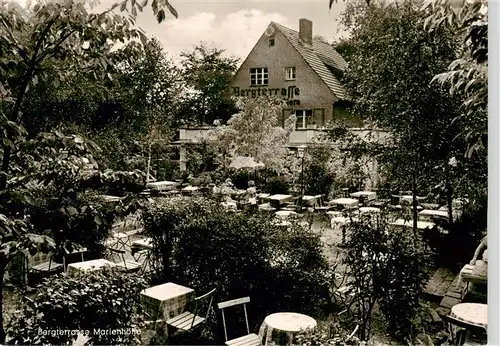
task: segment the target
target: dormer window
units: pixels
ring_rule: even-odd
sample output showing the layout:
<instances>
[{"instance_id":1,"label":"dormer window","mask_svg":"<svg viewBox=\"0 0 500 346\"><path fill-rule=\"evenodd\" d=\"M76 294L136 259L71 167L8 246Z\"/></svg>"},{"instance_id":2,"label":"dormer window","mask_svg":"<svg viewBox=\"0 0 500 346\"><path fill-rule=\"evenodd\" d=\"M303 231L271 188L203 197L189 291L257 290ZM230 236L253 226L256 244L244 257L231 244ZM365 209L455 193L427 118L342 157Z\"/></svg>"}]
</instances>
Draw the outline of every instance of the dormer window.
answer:
<instances>
[{"instance_id":1,"label":"dormer window","mask_svg":"<svg viewBox=\"0 0 500 346\"><path fill-rule=\"evenodd\" d=\"M274 47L275 45L275 40L274 38L270 38L269 41L269 47Z\"/></svg>"}]
</instances>

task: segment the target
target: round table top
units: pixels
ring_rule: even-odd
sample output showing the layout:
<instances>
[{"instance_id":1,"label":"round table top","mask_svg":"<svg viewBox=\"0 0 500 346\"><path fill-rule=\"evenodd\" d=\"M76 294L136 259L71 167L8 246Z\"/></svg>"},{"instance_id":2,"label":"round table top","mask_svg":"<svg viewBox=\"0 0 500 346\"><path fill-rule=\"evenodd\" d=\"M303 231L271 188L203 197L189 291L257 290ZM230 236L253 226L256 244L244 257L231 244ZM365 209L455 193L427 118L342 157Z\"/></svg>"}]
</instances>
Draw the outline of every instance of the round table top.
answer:
<instances>
[{"instance_id":1,"label":"round table top","mask_svg":"<svg viewBox=\"0 0 500 346\"><path fill-rule=\"evenodd\" d=\"M460 320L469 324L486 328L488 319L488 308L487 304L471 303L461 303L452 307L451 311L451 315L456 318Z\"/></svg>"},{"instance_id":2,"label":"round table top","mask_svg":"<svg viewBox=\"0 0 500 346\"><path fill-rule=\"evenodd\" d=\"M360 209L359 207L359 212L364 213L381 213L381 209L376 207L361 207Z\"/></svg>"},{"instance_id":3,"label":"round table top","mask_svg":"<svg viewBox=\"0 0 500 346\"><path fill-rule=\"evenodd\" d=\"M282 217L286 217L294 215L297 215L297 213L293 211L281 210L275 213L276 215Z\"/></svg>"},{"instance_id":4,"label":"round table top","mask_svg":"<svg viewBox=\"0 0 500 346\"><path fill-rule=\"evenodd\" d=\"M341 216L337 217L333 217L330 222L337 223L341 224L348 223L350 222L350 218L345 217Z\"/></svg>"},{"instance_id":5,"label":"round table top","mask_svg":"<svg viewBox=\"0 0 500 346\"><path fill-rule=\"evenodd\" d=\"M316 320L306 315L297 313L287 312L282 313L275 313L270 315L265 318L264 322L270 327L284 331L295 332L309 328L316 328L317 324Z\"/></svg>"}]
</instances>

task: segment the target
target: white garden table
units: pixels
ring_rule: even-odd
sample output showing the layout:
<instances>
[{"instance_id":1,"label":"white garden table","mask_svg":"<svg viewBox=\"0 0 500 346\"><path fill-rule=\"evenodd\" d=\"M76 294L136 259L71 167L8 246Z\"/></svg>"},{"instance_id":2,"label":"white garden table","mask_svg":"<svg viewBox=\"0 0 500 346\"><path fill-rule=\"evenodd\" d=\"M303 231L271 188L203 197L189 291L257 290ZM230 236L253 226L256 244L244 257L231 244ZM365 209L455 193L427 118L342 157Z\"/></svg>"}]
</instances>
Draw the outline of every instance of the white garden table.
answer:
<instances>
[{"instance_id":1,"label":"white garden table","mask_svg":"<svg viewBox=\"0 0 500 346\"><path fill-rule=\"evenodd\" d=\"M221 202L221 205L227 209L230 210L237 210L237 203L235 202Z\"/></svg>"},{"instance_id":2,"label":"white garden table","mask_svg":"<svg viewBox=\"0 0 500 346\"><path fill-rule=\"evenodd\" d=\"M278 210L282 204L292 199L293 197L292 195L278 194L274 194L276 195L269 196L268 198L270 201L272 207L273 205L273 201Z\"/></svg>"},{"instance_id":3,"label":"white garden table","mask_svg":"<svg viewBox=\"0 0 500 346\"><path fill-rule=\"evenodd\" d=\"M146 184L146 186L147 188L159 191L168 191L173 189L178 186L178 183L170 181L159 181L157 182L151 182Z\"/></svg>"},{"instance_id":4,"label":"white garden table","mask_svg":"<svg viewBox=\"0 0 500 346\"><path fill-rule=\"evenodd\" d=\"M330 221L331 227L333 229L337 229L337 227L340 227L345 225L351 222L351 219L348 217L338 216L334 216L336 217L332 217Z\"/></svg>"},{"instance_id":5,"label":"white garden table","mask_svg":"<svg viewBox=\"0 0 500 346\"><path fill-rule=\"evenodd\" d=\"M104 259L98 259L94 260L86 261L82 262L72 263L67 266L67 274L71 276L76 276L86 272L92 271L101 270L106 267L116 267L115 263L109 261Z\"/></svg>"},{"instance_id":6,"label":"white garden table","mask_svg":"<svg viewBox=\"0 0 500 346\"><path fill-rule=\"evenodd\" d=\"M427 216L431 217L440 218L447 220L448 218L448 212L443 210L438 210L424 209L417 214L420 216Z\"/></svg>"},{"instance_id":7,"label":"white garden table","mask_svg":"<svg viewBox=\"0 0 500 346\"><path fill-rule=\"evenodd\" d=\"M330 219L335 217L339 217L343 216L343 215L342 211L329 211L326 213L330 218Z\"/></svg>"},{"instance_id":8,"label":"white garden table","mask_svg":"<svg viewBox=\"0 0 500 346\"><path fill-rule=\"evenodd\" d=\"M193 194L193 193L198 191L200 189L196 186L188 186L184 188L181 191L182 193L190 195Z\"/></svg>"},{"instance_id":9,"label":"white garden table","mask_svg":"<svg viewBox=\"0 0 500 346\"><path fill-rule=\"evenodd\" d=\"M261 344L266 346L272 344L274 339L279 336L285 334L286 338L286 345L292 345L294 335L301 331L310 330L316 328L317 324L316 320L309 316L302 314L290 312L285 312L281 313L275 313L266 317L259 330L259 339L261 340ZM283 341L276 344L284 345Z\"/></svg>"},{"instance_id":10,"label":"white garden table","mask_svg":"<svg viewBox=\"0 0 500 346\"><path fill-rule=\"evenodd\" d=\"M406 201L411 203L413 200L413 196L411 195L402 195L397 197L401 198L400 199L400 201ZM417 196L416 197L417 201L423 200L427 197Z\"/></svg>"},{"instance_id":11,"label":"white garden table","mask_svg":"<svg viewBox=\"0 0 500 346\"><path fill-rule=\"evenodd\" d=\"M106 202L117 202L121 200L122 198L122 197L107 195L101 195L101 196L104 200Z\"/></svg>"},{"instance_id":12,"label":"white garden table","mask_svg":"<svg viewBox=\"0 0 500 346\"><path fill-rule=\"evenodd\" d=\"M132 247L150 250L153 249L153 240L150 238L146 238L138 240L137 240L132 243Z\"/></svg>"},{"instance_id":13,"label":"white garden table","mask_svg":"<svg viewBox=\"0 0 500 346\"><path fill-rule=\"evenodd\" d=\"M360 214L366 214L364 213L373 214L379 214L381 213L381 209L376 207L360 207L359 210Z\"/></svg>"},{"instance_id":14,"label":"white garden table","mask_svg":"<svg viewBox=\"0 0 500 346\"><path fill-rule=\"evenodd\" d=\"M194 289L170 282L164 284L145 289L141 293L141 301L146 311L152 320L162 319L167 320L176 316L184 312L188 303L194 300Z\"/></svg>"},{"instance_id":15,"label":"white garden table","mask_svg":"<svg viewBox=\"0 0 500 346\"><path fill-rule=\"evenodd\" d=\"M487 329L488 319L488 308L487 304L471 303L462 303L456 305L452 307L450 314L453 317L463 322L476 327L481 327Z\"/></svg>"},{"instance_id":16,"label":"white garden table","mask_svg":"<svg viewBox=\"0 0 500 346\"><path fill-rule=\"evenodd\" d=\"M283 203L289 200L293 197L292 195L278 194L274 194L276 195L269 196L268 199L271 200L278 201L279 203Z\"/></svg>"},{"instance_id":17,"label":"white garden table","mask_svg":"<svg viewBox=\"0 0 500 346\"><path fill-rule=\"evenodd\" d=\"M291 217L296 216L297 214L296 212L287 210L280 210L275 213L275 215L281 218L287 219Z\"/></svg>"},{"instance_id":18,"label":"white garden table","mask_svg":"<svg viewBox=\"0 0 500 346\"><path fill-rule=\"evenodd\" d=\"M358 199L348 198L337 198L339 199L335 199L328 202L329 204L345 206L343 207L347 208L353 208L358 207L359 203L359 201Z\"/></svg>"},{"instance_id":19,"label":"white garden table","mask_svg":"<svg viewBox=\"0 0 500 346\"><path fill-rule=\"evenodd\" d=\"M397 219L397 220L391 223L390 224L390 225L395 226L407 228L412 228L413 226L413 220L411 220ZM436 226L434 223L425 221L417 221L417 229L421 230L430 229L431 229Z\"/></svg>"},{"instance_id":20,"label":"white garden table","mask_svg":"<svg viewBox=\"0 0 500 346\"><path fill-rule=\"evenodd\" d=\"M302 197L302 200L305 206L311 206L311 207L315 205L317 201L317 196L312 196L306 195Z\"/></svg>"},{"instance_id":21,"label":"white garden table","mask_svg":"<svg viewBox=\"0 0 500 346\"><path fill-rule=\"evenodd\" d=\"M359 199L360 197L364 197L369 201L376 199L376 192L370 191L359 191L350 194L351 197Z\"/></svg>"}]
</instances>

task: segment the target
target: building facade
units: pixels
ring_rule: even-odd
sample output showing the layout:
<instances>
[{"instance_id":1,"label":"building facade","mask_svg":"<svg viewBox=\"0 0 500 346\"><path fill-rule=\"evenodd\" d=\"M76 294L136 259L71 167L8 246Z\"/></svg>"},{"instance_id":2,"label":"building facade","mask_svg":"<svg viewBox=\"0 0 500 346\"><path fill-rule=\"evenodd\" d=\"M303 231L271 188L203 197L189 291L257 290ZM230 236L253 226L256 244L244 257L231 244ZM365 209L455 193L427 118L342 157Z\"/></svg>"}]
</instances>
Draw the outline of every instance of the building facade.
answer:
<instances>
[{"instance_id":1,"label":"building facade","mask_svg":"<svg viewBox=\"0 0 500 346\"><path fill-rule=\"evenodd\" d=\"M343 72L347 66L346 62L332 46L313 37L312 22L306 19L299 19L299 31L292 30L277 23L271 22L236 73L231 86L232 94L237 97L254 98L265 95L280 97L287 103L281 118L282 125L291 113L297 117L295 130L291 135L287 147L294 152L298 147L318 145L315 138L324 136L326 125L333 120L345 123L359 136L365 140L383 141L386 133L363 128L361 123L352 118L346 109L350 102L350 98L340 81ZM186 170L186 146L198 143L212 127L182 127L179 132L179 141L175 143L180 147L180 170ZM378 184L377 162L373 159L367 168L367 173L371 178L366 182L367 188Z\"/></svg>"},{"instance_id":2,"label":"building facade","mask_svg":"<svg viewBox=\"0 0 500 346\"><path fill-rule=\"evenodd\" d=\"M296 130L321 128L330 121L345 113L345 104L349 99L340 82L342 72L347 66L346 62L331 45L313 37L312 22L306 19L300 19L298 32L276 23L271 22L240 67L235 76L232 86L233 96L253 98L263 95L277 96L286 101L287 107L283 112L282 123L291 113L297 116Z\"/></svg>"}]
</instances>

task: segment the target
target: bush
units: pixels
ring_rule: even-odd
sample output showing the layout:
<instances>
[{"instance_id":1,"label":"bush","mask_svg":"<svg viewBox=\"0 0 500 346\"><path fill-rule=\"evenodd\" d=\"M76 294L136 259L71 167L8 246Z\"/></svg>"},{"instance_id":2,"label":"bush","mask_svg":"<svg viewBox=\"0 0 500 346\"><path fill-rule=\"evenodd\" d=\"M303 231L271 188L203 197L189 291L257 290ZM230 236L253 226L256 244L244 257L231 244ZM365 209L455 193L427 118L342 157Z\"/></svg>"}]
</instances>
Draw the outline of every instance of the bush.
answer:
<instances>
[{"instance_id":1,"label":"bush","mask_svg":"<svg viewBox=\"0 0 500 346\"><path fill-rule=\"evenodd\" d=\"M247 296L251 296L251 301L249 318L253 329L260 325L267 314L277 311L297 311L317 316L322 314L328 307L331 278L326 260L323 255L320 237L297 227L285 232L275 226L270 218L259 214L255 215L231 213L224 211L219 205L208 200L200 199L195 200L180 198L171 200L160 206L153 206L144 212L145 231L154 241L154 251L156 259L162 264L157 273L159 282L172 281L195 289L200 294L217 287L217 301Z\"/></svg>"},{"instance_id":2,"label":"bush","mask_svg":"<svg viewBox=\"0 0 500 346\"><path fill-rule=\"evenodd\" d=\"M87 248L93 252L89 254L92 257L100 255L103 248L99 247L110 234L112 225L115 219L118 215L115 211L115 204L105 202L95 194L89 193L79 194L73 199L67 196L63 196L60 198L50 198L51 194L43 192L37 195L38 199L36 204L28 208L31 223L36 232L41 234L46 233L55 241L58 250L62 250L62 245L73 244L78 244Z\"/></svg>"},{"instance_id":3,"label":"bush","mask_svg":"<svg viewBox=\"0 0 500 346\"><path fill-rule=\"evenodd\" d=\"M419 297L427 281L426 264L429 258L411 232L390 229L382 215L376 224L367 218L349 224L348 228L347 255L344 261L348 267L353 286L357 288L354 300L355 313L360 323L360 335L362 340L368 340L371 334L371 327L372 315L374 307L378 303L386 321L389 333L400 341L404 340L415 332L413 328L413 319L418 314L420 307Z\"/></svg>"},{"instance_id":4,"label":"bush","mask_svg":"<svg viewBox=\"0 0 500 346\"><path fill-rule=\"evenodd\" d=\"M203 172L205 173L201 173L198 177L194 178L192 184L195 186L208 186L208 185L213 182L211 174L208 172Z\"/></svg>"},{"instance_id":5,"label":"bush","mask_svg":"<svg viewBox=\"0 0 500 346\"><path fill-rule=\"evenodd\" d=\"M280 176L276 176L271 178L265 183L263 191L272 195L275 194L288 194L289 192L290 187L289 183L285 178Z\"/></svg>"},{"instance_id":6,"label":"bush","mask_svg":"<svg viewBox=\"0 0 500 346\"><path fill-rule=\"evenodd\" d=\"M424 290L428 277L426 269L429 259L429 255L425 252L421 244L416 243L413 237L407 232L391 232L389 236L386 253L393 255L387 257L381 284L381 294L379 299L380 309L384 316L387 323L388 332L399 341L403 341L408 337L412 337L419 331L414 328L415 316L418 315L421 306L419 301L420 293Z\"/></svg>"},{"instance_id":7,"label":"bush","mask_svg":"<svg viewBox=\"0 0 500 346\"><path fill-rule=\"evenodd\" d=\"M445 267L458 272L464 265L469 263L473 256L476 248L484 235L483 233L487 227L487 198L485 197L476 202L475 208L468 206L460 219L454 222L447 235L441 239L441 241L437 246L435 260L438 265Z\"/></svg>"},{"instance_id":8,"label":"bush","mask_svg":"<svg viewBox=\"0 0 500 346\"><path fill-rule=\"evenodd\" d=\"M359 339L354 336L350 337L344 333L335 325L330 325L326 326L318 326L317 330L311 331L305 331L300 333L296 336L296 340L295 344L299 345L308 346L349 346L347 345L357 346L361 344Z\"/></svg>"},{"instance_id":9,"label":"bush","mask_svg":"<svg viewBox=\"0 0 500 346\"><path fill-rule=\"evenodd\" d=\"M248 181L250 180L249 176L249 172L245 170L238 170L231 175L231 180L236 188L239 189L247 189L248 187Z\"/></svg>"},{"instance_id":10,"label":"bush","mask_svg":"<svg viewBox=\"0 0 500 346\"><path fill-rule=\"evenodd\" d=\"M89 344L137 344L139 340L140 323L139 318L139 292L146 287L143 279L137 275L125 274L111 270L106 270L101 272L91 272L76 278L63 275L58 275L45 281L39 292L32 301L26 303L23 310L16 313L7 327L8 342L22 344L66 344L76 340L78 331L90 338ZM117 331L114 333L99 333L98 331ZM57 331L66 331L66 334L58 335Z\"/></svg>"},{"instance_id":11,"label":"bush","mask_svg":"<svg viewBox=\"0 0 500 346\"><path fill-rule=\"evenodd\" d=\"M332 155L329 148L321 148L317 149L309 149L309 156L304 165L303 177L299 178L301 182L303 178L304 190L305 195L329 195L331 189L335 179L334 173L330 171L328 164L331 156Z\"/></svg>"},{"instance_id":12,"label":"bush","mask_svg":"<svg viewBox=\"0 0 500 346\"><path fill-rule=\"evenodd\" d=\"M216 170L220 165L220 159L216 150L209 142L204 141L196 146L190 146L187 148L186 159L187 171L191 174L195 176L203 172L208 172Z\"/></svg>"}]
</instances>

